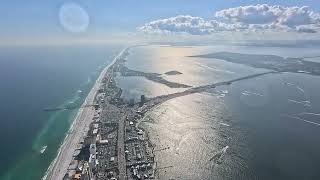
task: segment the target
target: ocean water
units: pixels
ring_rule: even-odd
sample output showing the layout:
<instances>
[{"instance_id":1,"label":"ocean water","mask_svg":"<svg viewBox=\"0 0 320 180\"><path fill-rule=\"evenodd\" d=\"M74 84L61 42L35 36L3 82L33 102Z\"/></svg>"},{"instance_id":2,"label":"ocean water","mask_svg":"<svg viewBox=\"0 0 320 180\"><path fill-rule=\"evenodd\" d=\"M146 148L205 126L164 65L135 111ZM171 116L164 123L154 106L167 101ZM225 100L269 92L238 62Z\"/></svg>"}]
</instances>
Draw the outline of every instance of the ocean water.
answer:
<instances>
[{"instance_id":1,"label":"ocean water","mask_svg":"<svg viewBox=\"0 0 320 180\"><path fill-rule=\"evenodd\" d=\"M252 79L236 82L228 86L222 86L203 92L172 99L156 107L147 114L140 125L146 129L152 142L156 145L155 149L170 148L162 151L156 151L157 166L161 169L157 170L157 176L161 179L199 179L203 180L218 179L242 179L246 180L255 179L277 179L281 180L304 179L320 179L320 170L318 164L320 157L320 98L319 94L320 84L320 77L305 74L283 73L281 74L271 74ZM257 69L216 59L190 58L185 56L212 52L225 51L260 54L271 54L284 56L297 57L317 55L319 48L252 47L220 46L192 47L169 47L149 46L132 49L127 63L130 68L143 71L163 73L172 70L178 70L184 74L167 77L169 80L181 82L194 86L228 80L247 75L267 71L264 69ZM146 88L150 91L150 96L159 94L160 88L153 88L144 83L140 85L136 83L121 86L129 92L126 96L133 97L143 93ZM157 87L165 85L158 84Z\"/></svg>"},{"instance_id":2,"label":"ocean water","mask_svg":"<svg viewBox=\"0 0 320 180\"><path fill-rule=\"evenodd\" d=\"M55 158L57 151L65 136L77 112L77 109L68 111L46 112L42 108L61 106L71 104L81 104L101 71L113 58L121 50L122 46L118 45L80 45L78 46L59 46L37 47L1 47L0 50L0 116L0 138L1 142L0 157L1 161L0 166L0 179L9 180L32 180L41 179L45 173L51 162ZM47 146L45 153L39 153L43 146Z\"/></svg>"}]
</instances>

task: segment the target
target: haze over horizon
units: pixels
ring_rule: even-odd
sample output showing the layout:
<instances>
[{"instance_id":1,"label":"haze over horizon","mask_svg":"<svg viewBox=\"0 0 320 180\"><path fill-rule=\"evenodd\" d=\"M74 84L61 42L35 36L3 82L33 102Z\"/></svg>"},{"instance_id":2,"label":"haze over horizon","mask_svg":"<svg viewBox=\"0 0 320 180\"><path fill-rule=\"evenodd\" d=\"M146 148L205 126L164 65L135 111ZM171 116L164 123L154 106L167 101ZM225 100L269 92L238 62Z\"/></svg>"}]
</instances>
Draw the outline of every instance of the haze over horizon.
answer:
<instances>
[{"instance_id":1,"label":"haze over horizon","mask_svg":"<svg viewBox=\"0 0 320 180\"><path fill-rule=\"evenodd\" d=\"M14 1L3 2L0 8L0 16L1 24L0 33L1 45L63 44L82 43L118 43L129 42L134 43L156 41L196 41L200 39L203 41L210 40L305 40L319 40L320 16L320 9L316 0L304 1L285 1L279 0L265 1L254 1L250 0L238 1L195 1L186 3L179 1L171 1L165 0L160 2L138 1L87 1L83 0L75 1L67 1L61 0L53 2L47 2L31 0L27 2Z\"/></svg>"}]
</instances>

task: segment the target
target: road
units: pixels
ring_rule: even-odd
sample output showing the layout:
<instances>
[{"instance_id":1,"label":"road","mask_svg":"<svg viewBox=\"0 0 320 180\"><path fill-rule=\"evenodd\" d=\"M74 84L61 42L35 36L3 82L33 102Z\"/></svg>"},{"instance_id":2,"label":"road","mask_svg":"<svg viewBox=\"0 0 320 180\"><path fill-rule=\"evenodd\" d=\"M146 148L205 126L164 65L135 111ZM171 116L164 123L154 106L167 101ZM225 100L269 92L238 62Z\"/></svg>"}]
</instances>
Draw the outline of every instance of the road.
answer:
<instances>
[{"instance_id":1,"label":"road","mask_svg":"<svg viewBox=\"0 0 320 180\"><path fill-rule=\"evenodd\" d=\"M70 163L73 158L73 154L76 148L79 143L85 136L89 130L89 126L92 121L95 112L94 108L88 107L90 108L83 108L79 110L74 122L69 131L70 132L67 136L60 148L57 156L48 169L46 175L42 179L58 180L62 180L66 173ZM117 62L117 60L121 59L123 54L129 49L127 48L120 52L118 56L114 58L114 60L105 68L104 68L93 87L86 98L83 105L91 104L95 104L94 103L95 96L99 89L102 84L102 81L110 67Z\"/></svg>"},{"instance_id":2,"label":"road","mask_svg":"<svg viewBox=\"0 0 320 180\"><path fill-rule=\"evenodd\" d=\"M117 143L118 153L118 160L119 178L120 180L124 180L127 179L126 176L126 167L125 150L124 142L125 140L125 126L126 116L124 116L120 119L118 127L118 139Z\"/></svg>"},{"instance_id":3,"label":"road","mask_svg":"<svg viewBox=\"0 0 320 180\"><path fill-rule=\"evenodd\" d=\"M158 96L153 98L148 99L147 102L149 104L158 104L171 99L183 96L195 93L198 93L203 92L209 89L214 88L218 86L226 85L230 85L231 83L248 79L257 78L255 77L263 76L269 74L281 73L282 72L274 71L269 71L262 73L254 74L242 77L227 81L220 82L212 84L201 86L191 88L184 91L170 94Z\"/></svg>"}]
</instances>

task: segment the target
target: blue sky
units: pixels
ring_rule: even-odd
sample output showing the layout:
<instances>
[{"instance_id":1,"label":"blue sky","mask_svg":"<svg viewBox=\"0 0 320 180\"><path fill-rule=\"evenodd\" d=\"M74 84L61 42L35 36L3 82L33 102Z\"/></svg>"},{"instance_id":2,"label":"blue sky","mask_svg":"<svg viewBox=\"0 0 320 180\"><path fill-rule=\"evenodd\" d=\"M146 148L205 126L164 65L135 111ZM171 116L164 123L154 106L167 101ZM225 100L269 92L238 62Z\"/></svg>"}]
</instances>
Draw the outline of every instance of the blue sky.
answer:
<instances>
[{"instance_id":1,"label":"blue sky","mask_svg":"<svg viewBox=\"0 0 320 180\"><path fill-rule=\"evenodd\" d=\"M0 39L21 38L44 37L50 36L55 37L60 37L74 36L61 27L59 19L59 10L64 3L73 2L77 3L85 9L90 18L90 24L86 34L103 34L135 32L137 27L141 26L145 23L155 20L180 15L188 15L200 17L208 19L213 18L215 12L223 9L240 6L262 4L290 6L310 6L312 10L320 12L320 5L319 0L260 0L256 1L250 0L163 0L159 1L143 0L76 0L72 1L68 0L8 0L1 2L0 11Z\"/></svg>"}]
</instances>

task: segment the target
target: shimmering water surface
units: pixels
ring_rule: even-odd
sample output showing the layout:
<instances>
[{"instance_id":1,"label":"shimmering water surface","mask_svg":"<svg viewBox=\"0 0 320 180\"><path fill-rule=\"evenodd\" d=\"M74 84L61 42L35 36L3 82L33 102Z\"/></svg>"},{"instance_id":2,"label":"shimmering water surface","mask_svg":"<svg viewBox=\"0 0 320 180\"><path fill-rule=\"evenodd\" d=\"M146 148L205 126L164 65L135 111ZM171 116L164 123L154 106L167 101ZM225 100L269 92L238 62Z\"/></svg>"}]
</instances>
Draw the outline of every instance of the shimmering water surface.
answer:
<instances>
[{"instance_id":1,"label":"shimmering water surface","mask_svg":"<svg viewBox=\"0 0 320 180\"><path fill-rule=\"evenodd\" d=\"M156 152L157 165L159 169L157 175L162 179L282 179L320 179L320 169L318 165L320 158L320 98L319 94L320 84L320 77L305 74L284 73L262 76L257 78L236 82L228 86L223 86L200 93L185 96L170 100L156 107L146 115L141 124L149 133L151 141L156 145L155 149L169 147L169 149ZM185 56L224 51L261 54L271 54L283 56L298 57L315 55L319 49L302 48L214 46L192 47L173 47L147 46L131 49L131 54L128 58L127 66L133 69L148 72L163 73L174 69L184 74L164 77L168 80L195 86L228 80L247 75L267 71L266 69L256 69L243 65L235 64L215 59L190 58ZM131 77L120 77L120 85L125 91L124 97L138 97L142 94L149 96L170 93L179 89L170 90L164 85L147 81L142 78L131 83L122 83L127 80L132 81Z\"/></svg>"}]
</instances>

